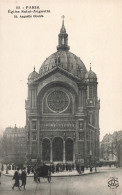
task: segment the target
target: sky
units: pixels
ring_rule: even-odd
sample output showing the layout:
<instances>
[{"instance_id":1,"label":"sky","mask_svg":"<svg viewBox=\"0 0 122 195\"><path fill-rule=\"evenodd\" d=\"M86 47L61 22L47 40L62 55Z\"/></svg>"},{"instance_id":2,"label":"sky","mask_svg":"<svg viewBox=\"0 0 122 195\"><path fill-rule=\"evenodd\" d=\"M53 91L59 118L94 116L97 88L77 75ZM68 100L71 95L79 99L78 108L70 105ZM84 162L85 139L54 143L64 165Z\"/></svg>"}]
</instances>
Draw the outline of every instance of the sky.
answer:
<instances>
[{"instance_id":1,"label":"sky","mask_svg":"<svg viewBox=\"0 0 122 195\"><path fill-rule=\"evenodd\" d=\"M25 101L27 98L27 81L28 75L33 71L34 65L37 72L46 58L56 51L56 47L58 44L58 36L61 26L62 21L61 16L65 14L65 25L68 36L68 40L71 52L77 55L84 63L88 71L91 63L92 69L97 75L98 79L98 96L100 99L100 138L101 140L106 133L112 133L115 131L122 130L122 53L121 55L122 47L122 0L117 1L113 0L106 1L90 0L79 0L51 1L47 0L43 1L42 0L30 1L17 1L11 0L11 4L8 0L0 0L0 78L0 133L2 133L6 127L17 125L17 127L21 127L25 126L25 121L26 117L25 110ZM41 10L50 10L50 13L43 13L44 17L20 18L20 15L30 15L28 14L15 14L9 13L13 10L16 10L16 5L21 7L20 11L27 6L39 6ZM14 18L14 14L18 16L18 18Z\"/></svg>"}]
</instances>

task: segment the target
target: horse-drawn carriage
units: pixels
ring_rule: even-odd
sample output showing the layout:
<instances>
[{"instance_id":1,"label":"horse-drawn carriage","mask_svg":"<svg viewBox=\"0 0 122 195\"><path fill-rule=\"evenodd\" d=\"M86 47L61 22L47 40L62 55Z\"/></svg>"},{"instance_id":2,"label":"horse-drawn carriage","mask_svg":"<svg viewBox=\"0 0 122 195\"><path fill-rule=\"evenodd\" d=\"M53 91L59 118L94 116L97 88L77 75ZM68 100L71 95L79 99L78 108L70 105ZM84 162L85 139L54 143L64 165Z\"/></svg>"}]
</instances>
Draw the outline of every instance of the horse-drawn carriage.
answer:
<instances>
[{"instance_id":1,"label":"horse-drawn carriage","mask_svg":"<svg viewBox=\"0 0 122 195\"><path fill-rule=\"evenodd\" d=\"M42 165L38 167L34 172L34 179L36 182L40 182L40 177L47 178L48 182L52 181L51 180L51 173L50 166L44 165Z\"/></svg>"}]
</instances>

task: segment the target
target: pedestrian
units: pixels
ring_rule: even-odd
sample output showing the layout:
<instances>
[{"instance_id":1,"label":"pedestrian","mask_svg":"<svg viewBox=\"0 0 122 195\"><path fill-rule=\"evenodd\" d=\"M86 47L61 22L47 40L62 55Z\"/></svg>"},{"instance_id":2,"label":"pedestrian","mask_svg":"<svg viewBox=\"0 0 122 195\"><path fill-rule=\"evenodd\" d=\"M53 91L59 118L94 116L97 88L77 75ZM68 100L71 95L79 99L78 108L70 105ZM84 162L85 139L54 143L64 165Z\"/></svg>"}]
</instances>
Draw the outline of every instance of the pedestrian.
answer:
<instances>
[{"instance_id":1,"label":"pedestrian","mask_svg":"<svg viewBox=\"0 0 122 195\"><path fill-rule=\"evenodd\" d=\"M56 167L56 173L59 172L59 164L57 164Z\"/></svg>"},{"instance_id":2,"label":"pedestrian","mask_svg":"<svg viewBox=\"0 0 122 195\"><path fill-rule=\"evenodd\" d=\"M52 164L51 167L52 173L54 173L55 169L54 164Z\"/></svg>"},{"instance_id":3,"label":"pedestrian","mask_svg":"<svg viewBox=\"0 0 122 195\"><path fill-rule=\"evenodd\" d=\"M81 169L84 174L84 166L82 166Z\"/></svg>"},{"instance_id":4,"label":"pedestrian","mask_svg":"<svg viewBox=\"0 0 122 195\"><path fill-rule=\"evenodd\" d=\"M69 171L71 171L71 164L69 164Z\"/></svg>"},{"instance_id":5,"label":"pedestrian","mask_svg":"<svg viewBox=\"0 0 122 195\"><path fill-rule=\"evenodd\" d=\"M37 182L37 174L35 168L34 171L34 181Z\"/></svg>"},{"instance_id":6,"label":"pedestrian","mask_svg":"<svg viewBox=\"0 0 122 195\"><path fill-rule=\"evenodd\" d=\"M65 171L65 164L63 164L63 171Z\"/></svg>"},{"instance_id":7,"label":"pedestrian","mask_svg":"<svg viewBox=\"0 0 122 195\"><path fill-rule=\"evenodd\" d=\"M1 169L0 171L0 185L1 183Z\"/></svg>"},{"instance_id":8,"label":"pedestrian","mask_svg":"<svg viewBox=\"0 0 122 195\"><path fill-rule=\"evenodd\" d=\"M28 165L27 170L28 176L30 173L30 167Z\"/></svg>"},{"instance_id":9,"label":"pedestrian","mask_svg":"<svg viewBox=\"0 0 122 195\"><path fill-rule=\"evenodd\" d=\"M68 164L66 162L66 171L68 171Z\"/></svg>"},{"instance_id":10,"label":"pedestrian","mask_svg":"<svg viewBox=\"0 0 122 195\"><path fill-rule=\"evenodd\" d=\"M63 170L63 166L64 165L60 164L60 172L64 171Z\"/></svg>"},{"instance_id":11,"label":"pedestrian","mask_svg":"<svg viewBox=\"0 0 122 195\"><path fill-rule=\"evenodd\" d=\"M74 170L74 164L72 162L72 170Z\"/></svg>"},{"instance_id":12,"label":"pedestrian","mask_svg":"<svg viewBox=\"0 0 122 195\"><path fill-rule=\"evenodd\" d=\"M16 170L12 179L13 180L15 180L15 182L12 188L14 191L14 187L18 187L18 190L22 190L20 188L19 178L20 180L19 172L19 168L17 168L17 172Z\"/></svg>"},{"instance_id":13,"label":"pedestrian","mask_svg":"<svg viewBox=\"0 0 122 195\"><path fill-rule=\"evenodd\" d=\"M90 166L90 172L92 172L92 166Z\"/></svg>"},{"instance_id":14,"label":"pedestrian","mask_svg":"<svg viewBox=\"0 0 122 195\"><path fill-rule=\"evenodd\" d=\"M21 177L22 183L20 187L24 186L23 187L23 189L26 190L25 188L26 182L26 169L24 167L21 175Z\"/></svg>"}]
</instances>

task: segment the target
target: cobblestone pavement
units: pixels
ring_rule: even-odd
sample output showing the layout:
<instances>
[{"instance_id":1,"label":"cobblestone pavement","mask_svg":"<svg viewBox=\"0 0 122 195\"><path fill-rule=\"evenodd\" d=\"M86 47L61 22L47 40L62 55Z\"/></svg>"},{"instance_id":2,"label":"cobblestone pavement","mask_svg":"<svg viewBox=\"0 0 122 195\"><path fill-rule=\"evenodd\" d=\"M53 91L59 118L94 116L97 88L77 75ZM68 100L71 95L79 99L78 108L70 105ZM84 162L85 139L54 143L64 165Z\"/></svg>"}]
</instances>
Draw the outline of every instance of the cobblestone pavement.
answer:
<instances>
[{"instance_id":1,"label":"cobblestone pavement","mask_svg":"<svg viewBox=\"0 0 122 195\"><path fill-rule=\"evenodd\" d=\"M27 180L26 191L23 190L19 191L16 187L15 190L12 190L12 186L14 181L12 181L12 177L2 176L2 183L0 186L0 195L114 195L122 195L122 169L116 168L114 169L109 169L104 171L104 172L93 174L81 176L65 177L53 177L50 184L46 181L48 180L44 178L41 178L41 183L38 183L38 184L34 182L32 177L28 177ZM110 177L114 177L118 178L119 183L119 187L114 191L110 190L110 187L108 187L108 180Z\"/></svg>"}]
</instances>

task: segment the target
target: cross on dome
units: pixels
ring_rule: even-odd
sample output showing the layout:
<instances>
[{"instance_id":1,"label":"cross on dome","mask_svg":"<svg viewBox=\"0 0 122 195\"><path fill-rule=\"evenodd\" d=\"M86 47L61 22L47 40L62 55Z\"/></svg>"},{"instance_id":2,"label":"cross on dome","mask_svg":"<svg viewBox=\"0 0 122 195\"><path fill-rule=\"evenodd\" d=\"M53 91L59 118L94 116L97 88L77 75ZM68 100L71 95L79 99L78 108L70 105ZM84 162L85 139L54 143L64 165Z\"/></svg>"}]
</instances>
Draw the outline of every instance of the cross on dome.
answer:
<instances>
[{"instance_id":1,"label":"cross on dome","mask_svg":"<svg viewBox=\"0 0 122 195\"><path fill-rule=\"evenodd\" d=\"M63 18L64 21L65 16L63 15L60 17Z\"/></svg>"},{"instance_id":2,"label":"cross on dome","mask_svg":"<svg viewBox=\"0 0 122 195\"><path fill-rule=\"evenodd\" d=\"M60 17L63 19L62 22L62 28L64 29L65 28L64 25L64 20L65 16L63 15Z\"/></svg>"},{"instance_id":3,"label":"cross on dome","mask_svg":"<svg viewBox=\"0 0 122 195\"><path fill-rule=\"evenodd\" d=\"M90 64L90 71L91 69L91 62Z\"/></svg>"}]
</instances>

